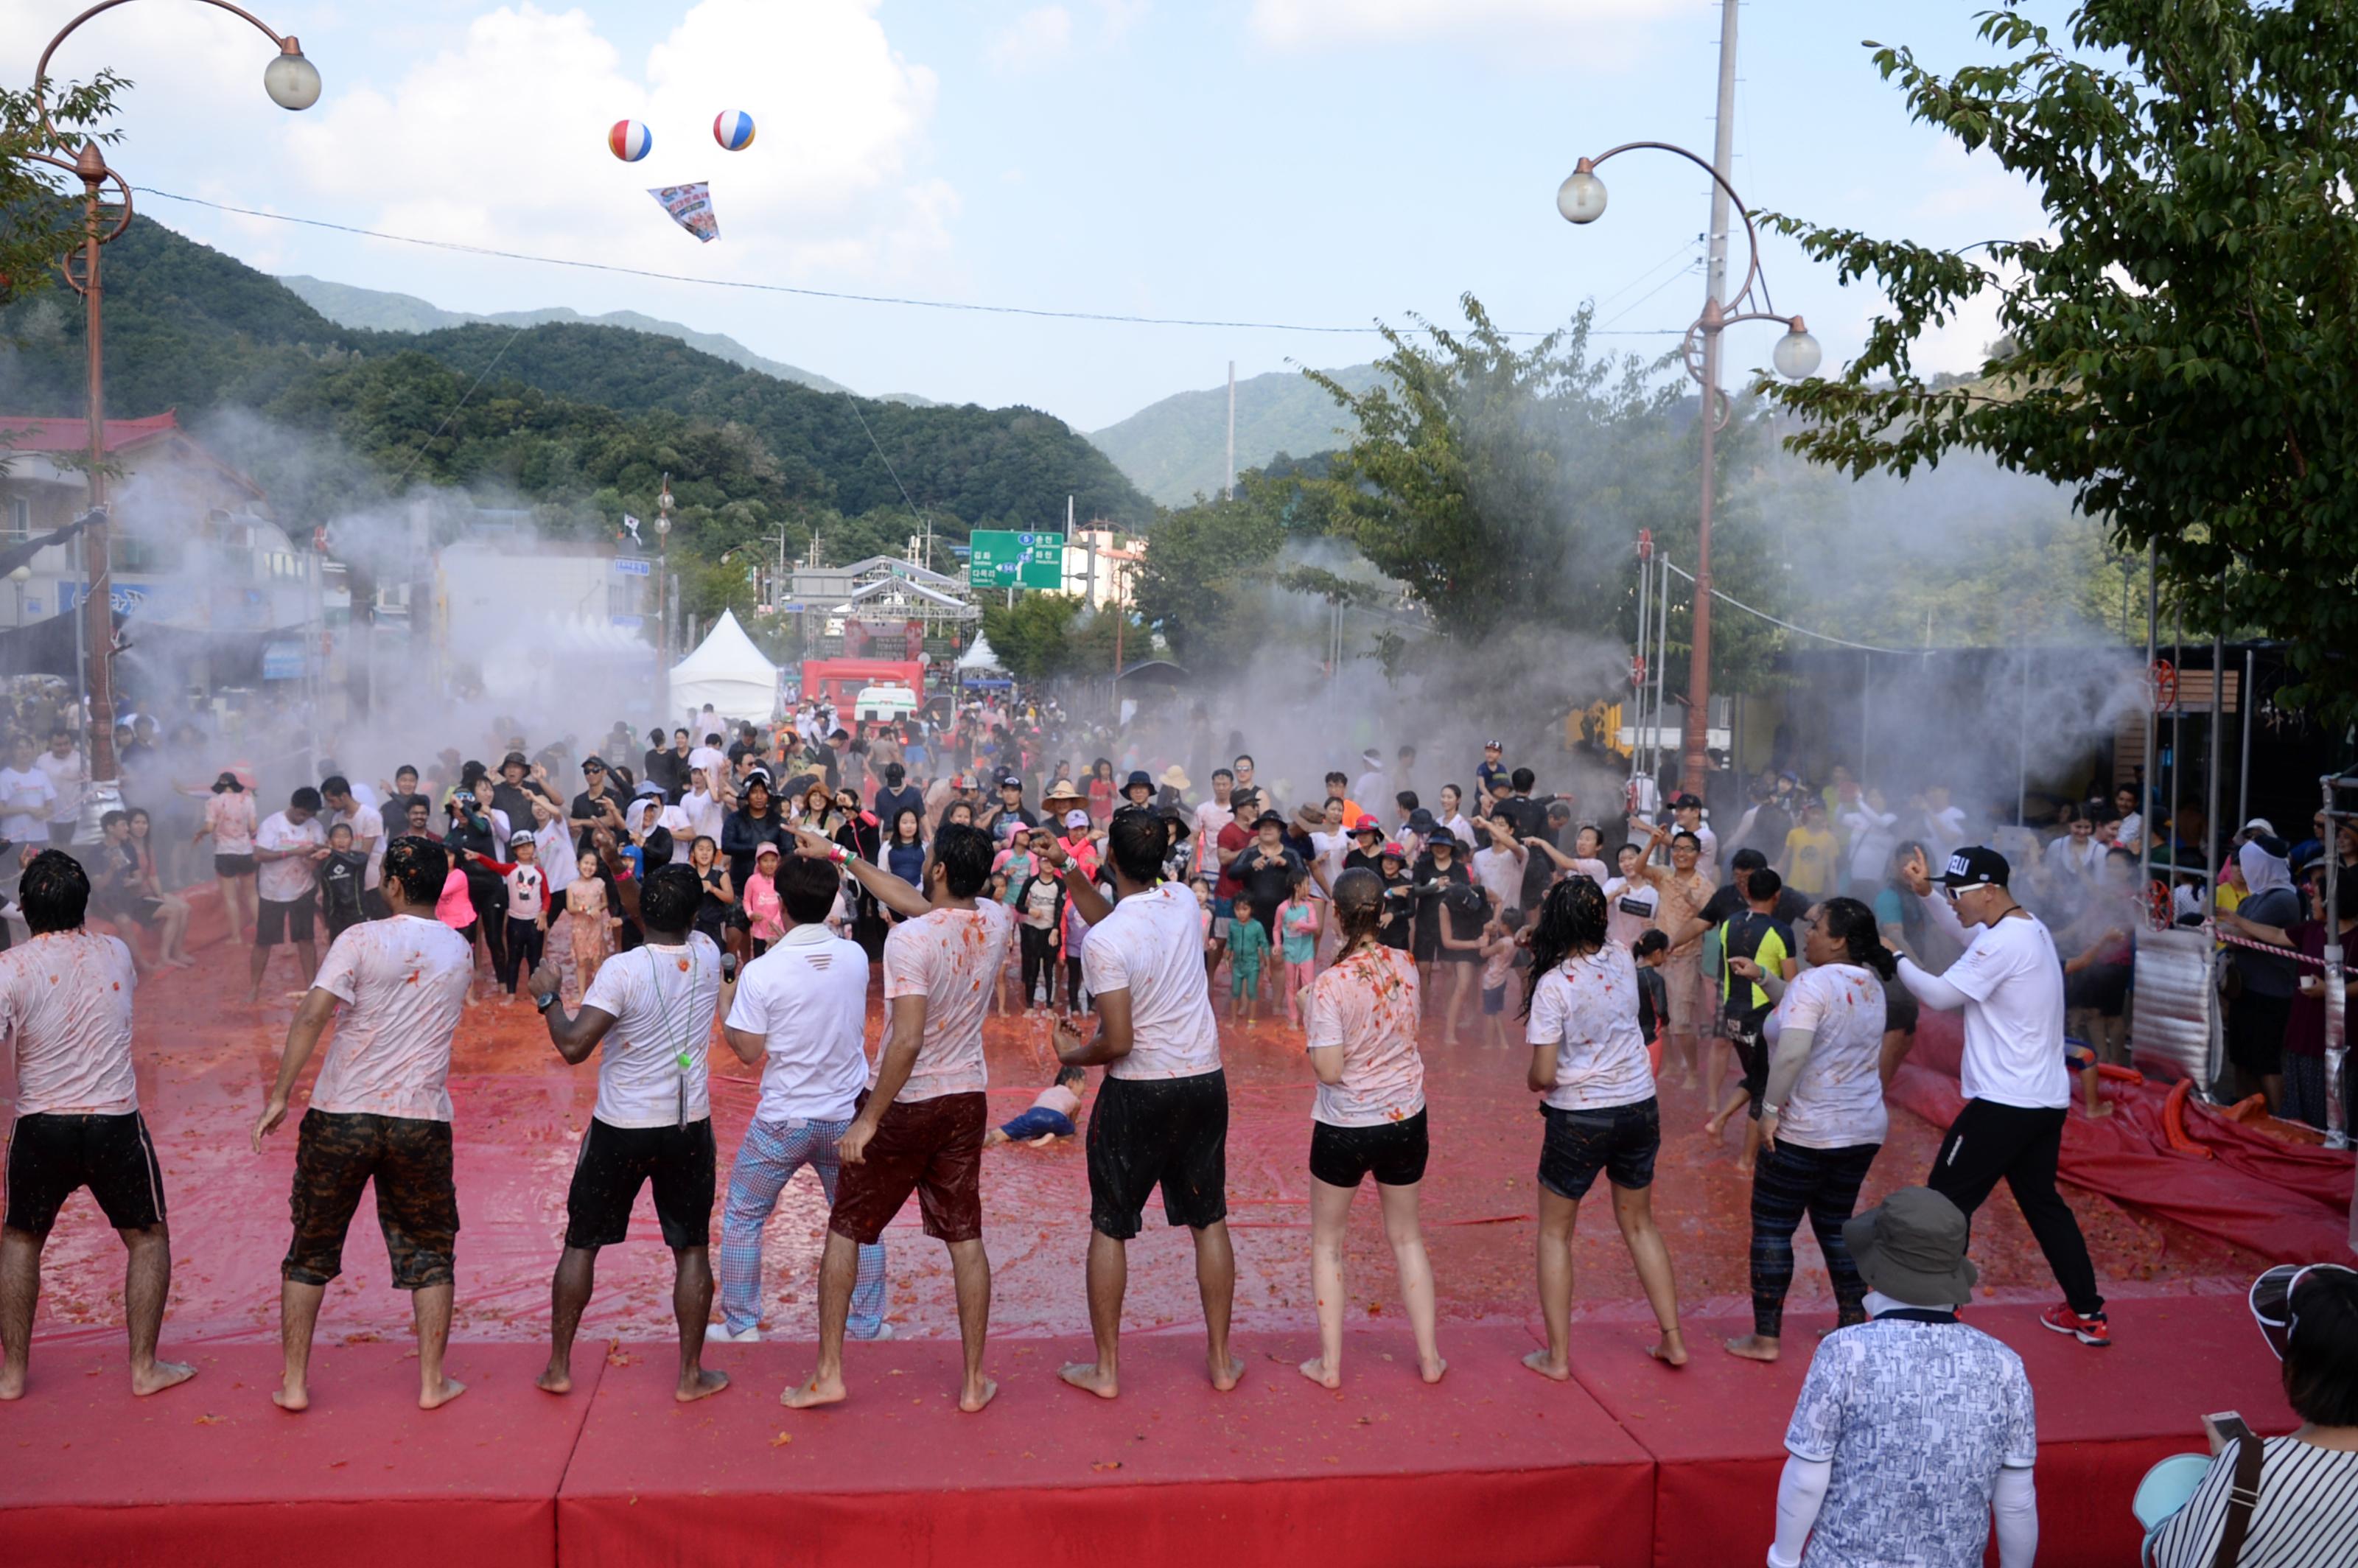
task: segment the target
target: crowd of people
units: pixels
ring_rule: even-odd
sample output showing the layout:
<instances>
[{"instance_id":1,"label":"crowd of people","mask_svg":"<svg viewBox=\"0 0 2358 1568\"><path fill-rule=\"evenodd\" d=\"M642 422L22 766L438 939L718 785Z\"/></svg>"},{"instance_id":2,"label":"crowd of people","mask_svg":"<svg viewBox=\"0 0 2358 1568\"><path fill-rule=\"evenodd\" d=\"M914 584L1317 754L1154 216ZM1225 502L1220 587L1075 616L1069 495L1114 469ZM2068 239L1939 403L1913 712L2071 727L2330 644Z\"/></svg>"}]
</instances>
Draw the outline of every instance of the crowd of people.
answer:
<instances>
[{"instance_id":1,"label":"crowd of people","mask_svg":"<svg viewBox=\"0 0 2358 1568\"><path fill-rule=\"evenodd\" d=\"M1532 1245L1544 1343L1525 1360L1542 1378L1569 1379L1574 1232L1599 1177L1658 1326L1657 1360L1687 1364L1671 1248L1651 1206L1665 1079L1709 1098L1714 1133L1742 1118L1754 1324L1725 1353L1775 1361L1805 1215L1832 1277L1839 1327L1818 1345L1791 1425L1771 1562L1978 1561L1994 1514L2002 1563L2028 1564L2037 1540L2031 1390L2017 1356L1964 1323L1972 1217L2004 1180L2061 1287L2040 1323L2093 1348L2113 1341L2093 1264L2055 1175L2077 1068L2125 1054L2125 975L2147 908L2128 871L2159 828L2133 790L2111 810L2067 811L2053 839L1974 823L1939 789L1890 806L1840 772L1820 791L1772 774L1736 821L1714 826L1694 795L1548 791L1494 739L1456 779L1371 748L1306 785L1267 776L1250 753L1096 756L1076 769L1056 714L979 706L856 735L816 699L768 727L701 716L636 737L620 725L583 755L496 725L485 764L452 751L367 784L330 761L265 816L252 773L233 762L205 785L199 826L257 999L283 946L304 988L252 1141L281 1130L311 1055L327 1053L299 1121L282 1292L284 1410L307 1406L310 1339L362 1189L373 1184L396 1288L412 1292L426 1409L462 1391L445 1369L458 1227L449 1057L470 998L536 1009L565 1063L597 1061L598 1102L570 1180L543 1390L564 1395L600 1249L622 1243L645 1185L675 1263L680 1400L725 1388L703 1346L761 1337L763 1228L787 1182L811 1165L831 1206L818 1272L817 1361L782 1400L797 1409L847 1399L843 1340L885 1336L883 1230L911 1198L947 1251L964 1351L958 1408L990 1403L982 1151L1085 1133L1090 1229L1084 1277L1095 1352L1059 1375L1098 1399L1118 1399L1129 1249L1152 1198L1192 1238L1210 1386L1235 1387L1223 1039L1298 1042L1311 1093L1309 1259L1320 1348L1300 1371L1328 1389L1343 1380L1344 1237L1352 1203L1372 1175L1423 1380L1446 1376L1418 1192L1451 1132L1429 1120L1422 1026L1500 1050L1518 1033L1540 1119ZM129 1043L138 969L183 962L188 900L161 878L127 815L93 856L64 853L58 778L22 745L0 781L1 833L28 832L18 907L34 940L0 957L0 1010L20 1084L0 1262L0 1399L25 1392L40 1249L65 1196L86 1185L126 1241L133 1389L149 1394L192 1375L157 1353L171 1263L159 1162L137 1108ZM2254 822L2215 903L2248 940L2235 1065L2267 1084L2257 1040L2315 996L2275 973L2317 925L2292 881L2301 854ZM2358 1481L2358 1277L2320 1269L2290 1288L2285 1378L2349 1518ZM1885 1095L1927 1007L1962 1015L1963 1104L1920 1184L1855 1212L1889 1128ZM995 1129L986 1112L985 1018L1051 1014L1058 1073L1030 1110ZM728 1053L762 1074L761 1098L722 1184L707 1081L716 1024ZM1906 1488L1884 1475L1896 1453L1936 1454L1946 1486ZM877 968L884 1022L871 1059L866 1023Z\"/></svg>"}]
</instances>

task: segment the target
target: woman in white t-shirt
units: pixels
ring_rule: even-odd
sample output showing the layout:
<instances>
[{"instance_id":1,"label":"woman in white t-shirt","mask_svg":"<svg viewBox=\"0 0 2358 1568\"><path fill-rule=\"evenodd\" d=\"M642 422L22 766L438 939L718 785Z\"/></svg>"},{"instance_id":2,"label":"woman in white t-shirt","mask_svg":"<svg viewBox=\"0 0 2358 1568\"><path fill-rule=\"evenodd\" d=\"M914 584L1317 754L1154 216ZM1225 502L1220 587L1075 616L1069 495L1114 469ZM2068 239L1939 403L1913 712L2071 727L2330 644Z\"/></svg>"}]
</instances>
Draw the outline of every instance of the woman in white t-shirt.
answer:
<instances>
[{"instance_id":1,"label":"woman in white t-shirt","mask_svg":"<svg viewBox=\"0 0 2358 1568\"><path fill-rule=\"evenodd\" d=\"M1635 843L1624 843L1617 853L1620 874L1602 884L1607 903L1607 941L1631 951L1647 929L1659 926L1660 893L1656 882L1656 871L1648 864L1646 848Z\"/></svg>"},{"instance_id":2,"label":"woman in white t-shirt","mask_svg":"<svg viewBox=\"0 0 2358 1568\"><path fill-rule=\"evenodd\" d=\"M1434 1286L1419 1221L1419 1194L1429 1149L1422 1067L1416 1035L1422 1010L1417 968L1409 954L1383 945L1377 936L1385 890L1376 872L1355 867L1336 881L1331 897L1343 944L1334 965L1309 988L1305 1046L1317 1081L1309 1164L1312 1179L1312 1280L1320 1331L1321 1355L1300 1365L1303 1374L1328 1389L1339 1388L1344 1307L1343 1255L1350 1207L1364 1179L1373 1173L1425 1383L1438 1382L1447 1368L1436 1346Z\"/></svg>"},{"instance_id":3,"label":"woman in white t-shirt","mask_svg":"<svg viewBox=\"0 0 2358 1568\"><path fill-rule=\"evenodd\" d=\"M1674 1367L1686 1363L1671 1260L1650 1212L1650 1187L1660 1136L1653 1073L1639 1022L1637 973L1630 953L1607 940L1608 910L1601 886L1585 874L1554 883L1541 906L1527 944L1532 959L1523 1012L1532 1053L1527 1081L1531 1091L1541 1096L1545 1130L1538 1170L1538 1273L1548 1346L1523 1357L1527 1367L1556 1381L1569 1379L1568 1323L1574 1280L1572 1244L1581 1202L1601 1173L1611 1185L1615 1216L1662 1334L1649 1354Z\"/></svg>"},{"instance_id":4,"label":"woman in white t-shirt","mask_svg":"<svg viewBox=\"0 0 2358 1568\"><path fill-rule=\"evenodd\" d=\"M1792 1236L1806 1211L1825 1260L1837 1303L1837 1327L1865 1322L1866 1289L1841 1233L1888 1128L1880 1075L1887 1006L1882 981L1896 973L1896 960L1879 939L1874 910L1855 898L1826 900L1809 912L1801 934L1809 968L1782 984L1747 959L1730 959L1730 971L1760 986L1777 1000L1766 1028L1771 1058L1751 1201L1750 1280L1755 1324L1753 1334L1726 1340L1727 1350L1741 1357L1767 1361L1778 1359L1783 1306L1793 1271Z\"/></svg>"}]
</instances>

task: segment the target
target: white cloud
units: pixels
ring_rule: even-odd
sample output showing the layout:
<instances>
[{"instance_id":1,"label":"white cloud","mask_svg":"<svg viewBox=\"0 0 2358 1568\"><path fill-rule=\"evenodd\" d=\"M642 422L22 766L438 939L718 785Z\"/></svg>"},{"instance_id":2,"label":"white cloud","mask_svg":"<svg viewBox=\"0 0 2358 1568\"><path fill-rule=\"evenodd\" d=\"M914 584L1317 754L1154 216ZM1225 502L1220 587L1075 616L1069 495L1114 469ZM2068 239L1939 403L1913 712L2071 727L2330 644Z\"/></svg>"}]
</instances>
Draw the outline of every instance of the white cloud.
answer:
<instances>
[{"instance_id":1,"label":"white cloud","mask_svg":"<svg viewBox=\"0 0 2358 1568\"><path fill-rule=\"evenodd\" d=\"M1118 40L1145 18L1151 9L1151 0L1092 0L1098 13L1105 36L1110 40Z\"/></svg>"},{"instance_id":2,"label":"white cloud","mask_svg":"<svg viewBox=\"0 0 2358 1568\"><path fill-rule=\"evenodd\" d=\"M1433 41L1520 45L1621 34L1631 25L1696 12L1695 0L1254 0L1249 25L1265 42L1289 49L1313 50L1333 46Z\"/></svg>"},{"instance_id":3,"label":"white cloud","mask_svg":"<svg viewBox=\"0 0 2358 1568\"><path fill-rule=\"evenodd\" d=\"M419 59L384 90L364 85L330 94L288 137L296 170L319 195L368 208L373 226L408 234L723 276L905 271L918 256L946 249L954 196L909 174L935 104L935 76L895 53L874 15L875 0L701 0L633 71L583 11L547 12L527 3L480 14L438 53ZM709 180L721 240L701 248L675 227L646 192L652 187ZM628 117L650 127L654 150L636 165L616 161L604 143L608 126ZM715 114L734 108L753 116L758 138L747 151L728 153L710 135Z\"/></svg>"},{"instance_id":4,"label":"white cloud","mask_svg":"<svg viewBox=\"0 0 2358 1568\"><path fill-rule=\"evenodd\" d=\"M1037 69L1062 59L1070 50L1073 18L1063 6L1051 5L1023 12L996 37L985 50L985 58L994 70L1011 73Z\"/></svg>"}]
</instances>

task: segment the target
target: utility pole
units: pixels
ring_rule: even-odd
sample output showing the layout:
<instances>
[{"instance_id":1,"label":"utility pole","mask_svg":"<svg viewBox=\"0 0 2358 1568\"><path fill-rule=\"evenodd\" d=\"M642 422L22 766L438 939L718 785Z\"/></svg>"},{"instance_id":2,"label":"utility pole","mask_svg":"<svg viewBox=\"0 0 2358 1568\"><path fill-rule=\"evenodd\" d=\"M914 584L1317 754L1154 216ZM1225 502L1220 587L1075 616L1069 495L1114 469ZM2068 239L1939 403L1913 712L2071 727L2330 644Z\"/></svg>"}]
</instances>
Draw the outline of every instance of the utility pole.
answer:
<instances>
[{"instance_id":1,"label":"utility pole","mask_svg":"<svg viewBox=\"0 0 2358 1568\"><path fill-rule=\"evenodd\" d=\"M1234 361L1230 360L1228 366L1227 480L1224 491L1224 499L1233 500L1236 470L1235 438L1236 409L1236 384Z\"/></svg>"},{"instance_id":2,"label":"utility pole","mask_svg":"<svg viewBox=\"0 0 2358 1568\"><path fill-rule=\"evenodd\" d=\"M1682 787L1708 799L1706 767L1710 702L1710 662L1713 595L1710 547L1715 487L1715 442L1720 359L1719 319L1725 311L1729 185L1732 175L1738 0L1723 0L1713 185L1708 237L1707 294L1704 308L1701 455L1703 476L1692 623L1689 703L1682 773Z\"/></svg>"}]
</instances>

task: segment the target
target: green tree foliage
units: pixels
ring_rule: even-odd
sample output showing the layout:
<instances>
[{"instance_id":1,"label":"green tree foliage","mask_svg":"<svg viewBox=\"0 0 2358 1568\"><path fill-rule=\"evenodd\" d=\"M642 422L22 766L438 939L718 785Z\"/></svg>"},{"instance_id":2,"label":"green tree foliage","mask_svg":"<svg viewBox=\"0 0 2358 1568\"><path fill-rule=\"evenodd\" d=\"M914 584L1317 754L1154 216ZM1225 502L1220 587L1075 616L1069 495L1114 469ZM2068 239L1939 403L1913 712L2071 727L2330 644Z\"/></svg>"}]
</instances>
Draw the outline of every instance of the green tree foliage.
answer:
<instances>
[{"instance_id":1,"label":"green tree foliage","mask_svg":"<svg viewBox=\"0 0 2358 1568\"><path fill-rule=\"evenodd\" d=\"M1065 672L1067 641L1075 621L1084 606L1079 596L1021 590L1011 604L985 604L981 628L1000 663L1019 681L1039 681Z\"/></svg>"},{"instance_id":2,"label":"green tree foliage","mask_svg":"<svg viewBox=\"0 0 2358 1568\"><path fill-rule=\"evenodd\" d=\"M1425 611L1444 639L1471 644L1509 630L1569 630L1624 640L1635 637L1635 544L1640 529L1692 570L1700 485L1699 403L1686 382L1665 379L1661 365L1590 352L1591 313L1527 348L1517 348L1470 294L1462 301L1469 326L1461 333L1423 322L1421 339L1389 328L1381 378L1360 393L1309 372L1357 421L1357 438L1330 460L1329 477L1303 484L1326 509L1325 529L1347 538ZM1724 590L1772 611L1778 585L1766 574L1757 512L1730 484L1760 453L1755 409L1741 404L1717 444L1722 502L1714 523L1714 579ZM1723 686L1748 687L1762 677L1772 635L1761 623L1723 617L1714 624ZM1673 593L1673 659L1687 638L1688 598Z\"/></svg>"},{"instance_id":3,"label":"green tree foliage","mask_svg":"<svg viewBox=\"0 0 2358 1568\"><path fill-rule=\"evenodd\" d=\"M57 281L56 265L85 234L84 190L72 173L39 160L41 154L71 161L83 141L114 142L121 133L96 128L114 113L114 98L130 83L112 72L103 71L86 83L47 82L50 128L45 129L32 92L0 89L0 302L38 295ZM116 211L104 208L103 222L111 228Z\"/></svg>"},{"instance_id":4,"label":"green tree foliage","mask_svg":"<svg viewBox=\"0 0 2358 1568\"><path fill-rule=\"evenodd\" d=\"M1231 668L1250 657L1243 629L1250 622L1250 596L1267 590L1268 579L1288 533L1282 506L1294 487L1246 475L1235 499L1211 499L1165 514L1155 526L1131 587L1133 601L1145 620L1160 629L1176 661L1199 676Z\"/></svg>"},{"instance_id":5,"label":"green tree foliage","mask_svg":"<svg viewBox=\"0 0 2358 1568\"><path fill-rule=\"evenodd\" d=\"M2245 0L2086 0L2059 35L2008 8L1985 16L1979 35L1997 58L1942 74L1904 49L1875 46L1877 66L1902 89L1913 114L2028 181L2042 200L2044 234L1963 253L1779 218L1778 224L1848 279L1871 279L1890 302L1844 375L1769 391L1812 424L1790 443L1807 456L1854 472L1913 470L1964 449L2061 483L2133 553L2153 548L2163 584L2181 595L2190 626L2210 626L2214 611L2289 640L2306 689L2286 694L2345 720L2358 712L2346 665L2358 628L2358 494L2345 482L2358 454L2348 383L2358 352L2358 220L2347 178L2358 148L2349 63L2358 57L2358 7ZM1974 381L1947 384L1915 371L1910 345L1983 294L1995 298L2005 334Z\"/></svg>"}]
</instances>

